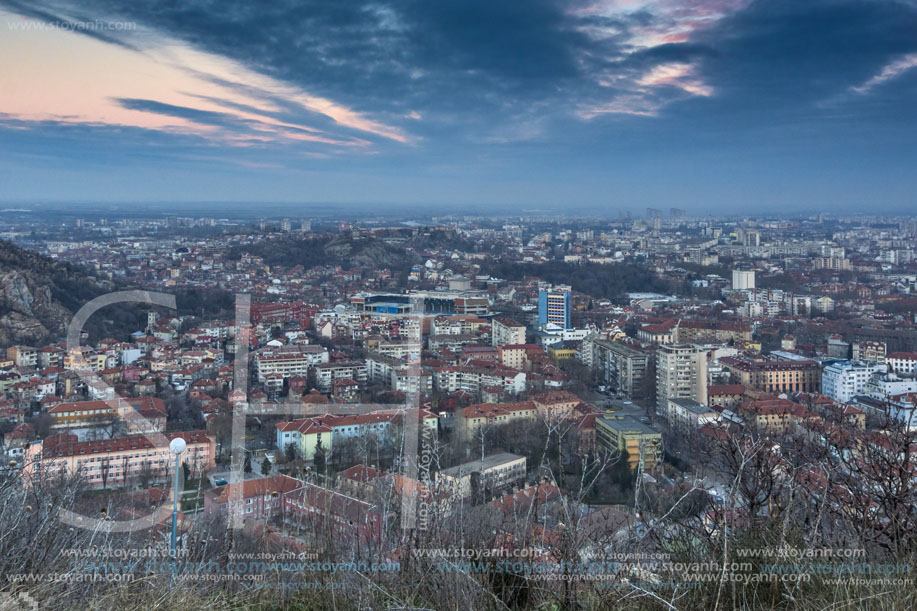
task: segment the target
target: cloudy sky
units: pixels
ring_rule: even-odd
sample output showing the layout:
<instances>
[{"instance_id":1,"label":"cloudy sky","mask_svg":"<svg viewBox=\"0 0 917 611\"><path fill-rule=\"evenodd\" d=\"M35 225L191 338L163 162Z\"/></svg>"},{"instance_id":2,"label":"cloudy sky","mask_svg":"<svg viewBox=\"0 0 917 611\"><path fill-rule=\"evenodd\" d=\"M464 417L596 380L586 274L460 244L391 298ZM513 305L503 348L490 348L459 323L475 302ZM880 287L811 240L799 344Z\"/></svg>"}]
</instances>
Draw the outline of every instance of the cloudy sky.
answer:
<instances>
[{"instance_id":1,"label":"cloudy sky","mask_svg":"<svg viewBox=\"0 0 917 611\"><path fill-rule=\"evenodd\" d=\"M266 3L243 0L0 0L0 200L366 202L453 204L471 203L544 208L676 206L699 211L787 209L916 210L917 196L917 0L403 0L392 2L281 0Z\"/></svg>"}]
</instances>

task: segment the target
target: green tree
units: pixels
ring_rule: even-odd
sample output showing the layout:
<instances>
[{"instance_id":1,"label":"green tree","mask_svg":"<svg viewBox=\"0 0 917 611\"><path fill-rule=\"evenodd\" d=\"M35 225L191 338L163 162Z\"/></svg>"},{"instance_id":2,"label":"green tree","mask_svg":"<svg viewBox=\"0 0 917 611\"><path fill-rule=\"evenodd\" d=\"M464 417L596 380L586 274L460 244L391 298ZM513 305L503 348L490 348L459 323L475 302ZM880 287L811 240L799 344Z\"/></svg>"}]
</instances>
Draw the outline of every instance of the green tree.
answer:
<instances>
[{"instance_id":1,"label":"green tree","mask_svg":"<svg viewBox=\"0 0 917 611\"><path fill-rule=\"evenodd\" d=\"M629 455L626 449L623 449L613 464L609 467L609 478L613 483L618 485L622 490L626 492L633 489L635 481L635 473L631 468L629 462Z\"/></svg>"},{"instance_id":2,"label":"green tree","mask_svg":"<svg viewBox=\"0 0 917 611\"><path fill-rule=\"evenodd\" d=\"M320 435L317 443L313 459L313 463L316 471L321 475L325 475L326 461L325 452L323 448Z\"/></svg>"},{"instance_id":3,"label":"green tree","mask_svg":"<svg viewBox=\"0 0 917 611\"><path fill-rule=\"evenodd\" d=\"M261 474L266 476L270 474L272 467L271 462L265 457L261 464Z\"/></svg>"},{"instance_id":4,"label":"green tree","mask_svg":"<svg viewBox=\"0 0 917 611\"><path fill-rule=\"evenodd\" d=\"M252 473L251 455L248 451L247 453L246 451L244 460L243 469L245 473Z\"/></svg>"}]
</instances>

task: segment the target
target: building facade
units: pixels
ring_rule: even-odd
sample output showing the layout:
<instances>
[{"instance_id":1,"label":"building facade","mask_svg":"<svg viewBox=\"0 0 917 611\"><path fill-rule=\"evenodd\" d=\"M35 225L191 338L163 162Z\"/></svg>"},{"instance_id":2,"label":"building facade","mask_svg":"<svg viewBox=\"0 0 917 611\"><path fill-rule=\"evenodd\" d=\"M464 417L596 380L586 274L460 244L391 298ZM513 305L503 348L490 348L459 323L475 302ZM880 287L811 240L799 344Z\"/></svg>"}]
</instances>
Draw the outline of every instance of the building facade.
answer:
<instances>
[{"instance_id":1,"label":"building facade","mask_svg":"<svg viewBox=\"0 0 917 611\"><path fill-rule=\"evenodd\" d=\"M669 399L691 399L706 405L707 375L706 367L707 361L706 351L695 346L672 344L660 346L656 354L656 385L657 413L664 416L667 412Z\"/></svg>"},{"instance_id":2,"label":"building facade","mask_svg":"<svg viewBox=\"0 0 917 611\"><path fill-rule=\"evenodd\" d=\"M571 315L572 305L572 289L568 286L557 286L552 289L539 291L538 314L538 320L539 326L544 325L549 323L557 325L564 329L568 329L572 327L572 319Z\"/></svg>"}]
</instances>

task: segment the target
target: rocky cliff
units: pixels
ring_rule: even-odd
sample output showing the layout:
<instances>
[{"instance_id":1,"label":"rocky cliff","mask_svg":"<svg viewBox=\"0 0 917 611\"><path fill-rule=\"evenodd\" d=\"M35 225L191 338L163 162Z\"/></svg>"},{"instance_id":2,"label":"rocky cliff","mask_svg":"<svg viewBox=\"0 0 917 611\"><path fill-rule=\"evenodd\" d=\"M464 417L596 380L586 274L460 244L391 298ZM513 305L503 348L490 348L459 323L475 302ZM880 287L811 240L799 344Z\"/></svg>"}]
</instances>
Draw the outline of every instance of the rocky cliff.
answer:
<instances>
[{"instance_id":1,"label":"rocky cliff","mask_svg":"<svg viewBox=\"0 0 917 611\"><path fill-rule=\"evenodd\" d=\"M22 249L0 239L0 348L16 344L40 344L61 336L75 309L85 302L109 290L109 285L80 269Z\"/></svg>"}]
</instances>

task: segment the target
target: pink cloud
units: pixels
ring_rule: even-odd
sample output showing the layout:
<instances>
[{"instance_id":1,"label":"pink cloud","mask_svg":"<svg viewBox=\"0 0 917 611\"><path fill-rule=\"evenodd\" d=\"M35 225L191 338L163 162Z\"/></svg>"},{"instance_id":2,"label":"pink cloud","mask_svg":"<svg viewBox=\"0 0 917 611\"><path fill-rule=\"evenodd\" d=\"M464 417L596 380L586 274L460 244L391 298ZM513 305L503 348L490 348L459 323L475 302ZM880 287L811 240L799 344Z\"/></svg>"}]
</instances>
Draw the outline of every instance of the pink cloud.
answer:
<instances>
[{"instance_id":1,"label":"pink cloud","mask_svg":"<svg viewBox=\"0 0 917 611\"><path fill-rule=\"evenodd\" d=\"M273 100L281 100L287 105L323 115L342 128L402 143L410 141L402 130L347 107L259 73L226 58L201 52L176 41L166 41L139 51L112 45L73 32L11 27L25 19L0 11L0 21L7 22L6 32L0 39L0 112L12 119L25 122L52 121L78 124L128 126L171 133L194 135L230 146L250 146L259 142L312 142L337 148L368 149L371 141L348 134L337 135L304 123L284 121L271 116L283 111ZM163 104L222 114L257 133L236 133L231 125L217 126L200 123L188 118L123 107L117 100L125 98L150 100ZM142 31L136 39L144 40Z\"/></svg>"}]
</instances>

